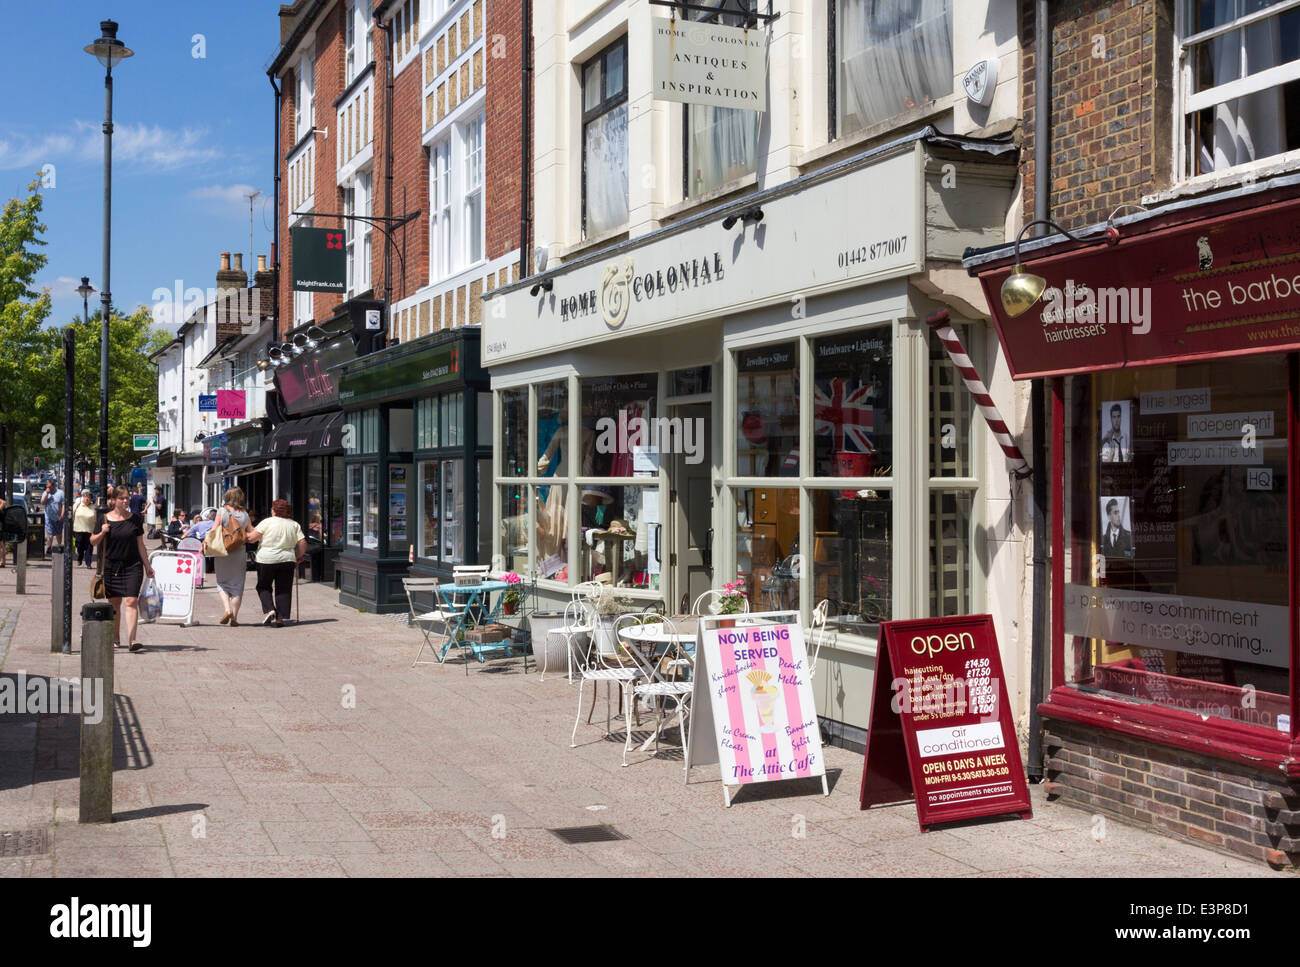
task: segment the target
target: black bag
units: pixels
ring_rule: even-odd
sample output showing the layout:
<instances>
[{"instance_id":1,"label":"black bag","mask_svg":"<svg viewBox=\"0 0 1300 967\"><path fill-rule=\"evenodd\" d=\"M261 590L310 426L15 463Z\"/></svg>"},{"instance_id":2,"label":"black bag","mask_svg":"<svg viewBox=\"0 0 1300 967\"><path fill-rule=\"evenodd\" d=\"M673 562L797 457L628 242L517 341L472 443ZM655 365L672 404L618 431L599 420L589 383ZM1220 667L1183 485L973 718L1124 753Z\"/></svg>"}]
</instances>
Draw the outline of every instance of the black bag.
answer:
<instances>
[{"instance_id":1,"label":"black bag","mask_svg":"<svg viewBox=\"0 0 1300 967\"><path fill-rule=\"evenodd\" d=\"M22 507L15 504L5 509L0 520L0 533L2 533L3 541L7 543L14 543L27 540L28 522L26 511Z\"/></svg>"}]
</instances>

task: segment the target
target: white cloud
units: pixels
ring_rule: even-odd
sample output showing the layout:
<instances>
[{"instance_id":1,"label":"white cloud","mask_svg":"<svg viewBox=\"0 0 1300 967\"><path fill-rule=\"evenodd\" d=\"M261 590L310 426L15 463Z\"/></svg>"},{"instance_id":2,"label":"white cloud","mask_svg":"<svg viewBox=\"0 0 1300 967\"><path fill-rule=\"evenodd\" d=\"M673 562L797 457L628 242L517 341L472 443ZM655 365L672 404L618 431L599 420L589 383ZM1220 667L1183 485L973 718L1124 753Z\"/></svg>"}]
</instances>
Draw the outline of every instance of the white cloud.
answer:
<instances>
[{"instance_id":1,"label":"white cloud","mask_svg":"<svg viewBox=\"0 0 1300 967\"><path fill-rule=\"evenodd\" d=\"M158 125L115 123L113 138L113 162L129 167L146 167L152 170L169 170L218 159L223 155L206 128L168 129ZM0 170L35 169L46 163L62 161L98 162L103 156L102 122L74 121L66 129L36 133L10 133L0 141Z\"/></svg>"},{"instance_id":2,"label":"white cloud","mask_svg":"<svg viewBox=\"0 0 1300 967\"><path fill-rule=\"evenodd\" d=\"M36 136L20 134L11 134L0 140L0 170L28 169L34 172L43 165L70 154L77 146L77 140L72 134L51 132Z\"/></svg>"},{"instance_id":3,"label":"white cloud","mask_svg":"<svg viewBox=\"0 0 1300 967\"><path fill-rule=\"evenodd\" d=\"M51 282L43 283L41 287L48 288L52 300L75 298L81 298L77 290L81 283L81 279L65 276L59 276Z\"/></svg>"}]
</instances>

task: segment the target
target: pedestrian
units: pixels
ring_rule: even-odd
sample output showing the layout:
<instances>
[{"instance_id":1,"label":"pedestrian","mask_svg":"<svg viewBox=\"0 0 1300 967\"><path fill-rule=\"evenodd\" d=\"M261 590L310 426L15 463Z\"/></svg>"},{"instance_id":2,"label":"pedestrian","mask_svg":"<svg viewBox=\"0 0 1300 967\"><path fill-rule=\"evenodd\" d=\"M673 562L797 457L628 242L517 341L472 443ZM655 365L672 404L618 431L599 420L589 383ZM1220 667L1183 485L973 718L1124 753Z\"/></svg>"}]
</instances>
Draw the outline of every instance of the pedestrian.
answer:
<instances>
[{"instance_id":1,"label":"pedestrian","mask_svg":"<svg viewBox=\"0 0 1300 967\"><path fill-rule=\"evenodd\" d=\"M131 514L129 508L129 493L126 487L110 488L111 507L100 530L91 536L91 543L96 546L106 540L104 576L106 593L114 610L114 646L121 647L121 624L124 617L129 648L131 652L143 651L143 645L136 640L138 620L138 597L145 575L152 577L154 573L145 547L143 521L139 515Z\"/></svg>"},{"instance_id":2,"label":"pedestrian","mask_svg":"<svg viewBox=\"0 0 1300 967\"><path fill-rule=\"evenodd\" d=\"M161 487L156 485L153 502L155 510L155 525L159 530L163 529L168 520L167 513L167 503L162 491Z\"/></svg>"},{"instance_id":3,"label":"pedestrian","mask_svg":"<svg viewBox=\"0 0 1300 967\"><path fill-rule=\"evenodd\" d=\"M247 570L247 556L244 545L251 530L251 520L247 512L243 490L233 486L225 494L222 508L218 513L213 525L221 530L227 551L227 556L214 558L215 575L219 594L225 611L219 623L238 628L237 619L245 586Z\"/></svg>"},{"instance_id":4,"label":"pedestrian","mask_svg":"<svg viewBox=\"0 0 1300 967\"><path fill-rule=\"evenodd\" d=\"M173 514L172 519L166 530L163 540L163 546L174 550L177 542L183 537L187 527L185 520L185 512L177 509Z\"/></svg>"},{"instance_id":5,"label":"pedestrian","mask_svg":"<svg viewBox=\"0 0 1300 967\"><path fill-rule=\"evenodd\" d=\"M257 590L264 613L263 623L282 627L290 614L294 573L306 550L307 542L300 525L292 519L290 505L286 500L278 499L273 502L270 516L265 518L248 533L248 541L259 544L255 557L258 570Z\"/></svg>"},{"instance_id":6,"label":"pedestrian","mask_svg":"<svg viewBox=\"0 0 1300 967\"><path fill-rule=\"evenodd\" d=\"M90 490L82 490L74 509L73 520L73 534L77 555L77 563L90 567L94 566L91 550L90 539L95 528L96 511Z\"/></svg>"},{"instance_id":7,"label":"pedestrian","mask_svg":"<svg viewBox=\"0 0 1300 967\"><path fill-rule=\"evenodd\" d=\"M143 515L145 510L146 500L142 485L137 484L134 494L133 492L129 499L130 513L138 515Z\"/></svg>"},{"instance_id":8,"label":"pedestrian","mask_svg":"<svg viewBox=\"0 0 1300 967\"><path fill-rule=\"evenodd\" d=\"M215 510L210 508L201 512L196 511L194 522L185 533L185 537L194 537L202 541L214 524Z\"/></svg>"},{"instance_id":9,"label":"pedestrian","mask_svg":"<svg viewBox=\"0 0 1300 967\"><path fill-rule=\"evenodd\" d=\"M63 519L66 510L65 505L65 496L62 490L57 488L53 480L48 480L42 498L45 520L45 556L50 555L53 546L57 538L61 540Z\"/></svg>"}]
</instances>

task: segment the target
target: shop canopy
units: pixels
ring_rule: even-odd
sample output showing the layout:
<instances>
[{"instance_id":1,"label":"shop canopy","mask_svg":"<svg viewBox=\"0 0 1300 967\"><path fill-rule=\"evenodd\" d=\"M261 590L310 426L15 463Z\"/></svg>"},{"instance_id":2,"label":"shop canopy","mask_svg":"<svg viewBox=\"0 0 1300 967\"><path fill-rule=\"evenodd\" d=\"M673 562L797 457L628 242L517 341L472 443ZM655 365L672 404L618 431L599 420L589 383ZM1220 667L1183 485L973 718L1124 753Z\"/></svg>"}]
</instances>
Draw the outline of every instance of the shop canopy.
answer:
<instances>
[{"instance_id":1,"label":"shop canopy","mask_svg":"<svg viewBox=\"0 0 1300 967\"><path fill-rule=\"evenodd\" d=\"M342 429L345 415L338 411L285 422L274 429L262 451L262 459L283 459L295 457L337 454L342 453Z\"/></svg>"}]
</instances>

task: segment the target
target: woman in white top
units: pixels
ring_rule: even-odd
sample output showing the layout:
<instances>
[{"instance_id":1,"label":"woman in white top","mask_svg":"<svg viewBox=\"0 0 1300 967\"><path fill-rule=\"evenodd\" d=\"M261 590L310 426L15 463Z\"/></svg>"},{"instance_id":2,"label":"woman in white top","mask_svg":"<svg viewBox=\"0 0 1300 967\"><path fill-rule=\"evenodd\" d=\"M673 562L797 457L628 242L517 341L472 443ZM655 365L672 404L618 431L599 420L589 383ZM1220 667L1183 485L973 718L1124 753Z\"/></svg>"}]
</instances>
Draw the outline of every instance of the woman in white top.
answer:
<instances>
[{"instance_id":1,"label":"woman in white top","mask_svg":"<svg viewBox=\"0 0 1300 967\"><path fill-rule=\"evenodd\" d=\"M307 542L300 525L292 519L289 503L283 499L272 502L272 514L248 532L248 540L259 545L255 557L258 569L257 591L264 613L263 625L274 623L275 627L282 627L290 612L292 601L292 587L294 574L306 551Z\"/></svg>"}]
</instances>

